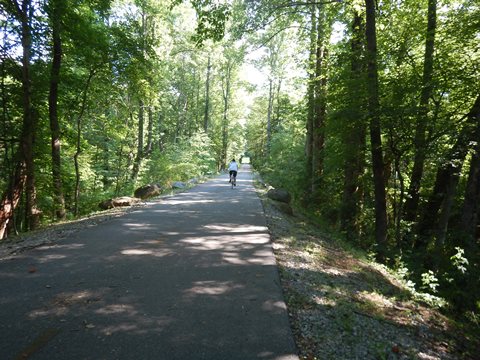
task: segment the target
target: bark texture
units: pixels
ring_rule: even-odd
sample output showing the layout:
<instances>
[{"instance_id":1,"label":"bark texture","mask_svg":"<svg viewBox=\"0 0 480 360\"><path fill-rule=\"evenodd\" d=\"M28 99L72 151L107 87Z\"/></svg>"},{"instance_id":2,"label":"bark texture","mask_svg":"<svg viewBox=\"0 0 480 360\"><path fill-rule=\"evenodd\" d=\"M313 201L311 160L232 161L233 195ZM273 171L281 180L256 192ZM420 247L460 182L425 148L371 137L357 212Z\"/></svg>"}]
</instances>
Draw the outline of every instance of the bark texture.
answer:
<instances>
[{"instance_id":1,"label":"bark texture","mask_svg":"<svg viewBox=\"0 0 480 360\"><path fill-rule=\"evenodd\" d=\"M377 256L379 261L384 261L386 253L387 232L386 196L385 185L384 164L382 146L381 131L379 111L378 79L377 60L376 21L374 0L365 0L366 8L366 36L368 68L367 73L367 83L369 120L370 136L374 182L375 204L375 237L378 248Z\"/></svg>"},{"instance_id":2,"label":"bark texture","mask_svg":"<svg viewBox=\"0 0 480 360\"><path fill-rule=\"evenodd\" d=\"M317 31L316 10L316 6L311 6L311 18L310 41L310 51L308 69L308 75L309 77L307 89L307 107L306 130L306 142L305 146L306 162L306 177L308 182L305 191L305 203L308 203L311 192L313 177L313 170L312 166L313 156L313 125L315 113L315 69L316 47L317 40L316 31Z\"/></svg>"},{"instance_id":3,"label":"bark texture","mask_svg":"<svg viewBox=\"0 0 480 360\"><path fill-rule=\"evenodd\" d=\"M61 153L60 126L58 116L58 89L62 57L61 24L61 9L59 8L61 1L51 0L50 16L51 18L53 48L49 98L49 115L51 134L52 175L54 196L54 202L56 218L60 220L64 219L66 215L61 172Z\"/></svg>"},{"instance_id":4,"label":"bark texture","mask_svg":"<svg viewBox=\"0 0 480 360\"><path fill-rule=\"evenodd\" d=\"M345 130L345 146L344 183L341 216L341 224L348 237L356 237L360 230L358 225L358 221L363 193L363 187L361 184L361 178L365 165L365 157L366 125L364 121L364 116L361 110L361 99L358 95L363 93L360 87L363 70L363 59L362 55L364 50L364 26L363 19L359 13L355 11L352 25L351 56L351 86L358 90L353 92L354 96L350 98L350 107L349 111L351 115Z\"/></svg>"},{"instance_id":5,"label":"bark texture","mask_svg":"<svg viewBox=\"0 0 480 360\"><path fill-rule=\"evenodd\" d=\"M324 157L323 152L325 139L326 105L326 89L327 81L325 65L328 54L325 38L325 28L326 24L323 6L319 4L319 11L317 25L317 36L315 66L315 79L314 88L315 90L314 113L312 135L312 173L313 177L312 186L312 194L318 202L318 195L323 173L323 161Z\"/></svg>"},{"instance_id":6,"label":"bark texture","mask_svg":"<svg viewBox=\"0 0 480 360\"><path fill-rule=\"evenodd\" d=\"M209 55L208 60L207 69L206 90L205 99L204 120L204 130L206 134L208 132L209 120L209 113L210 103L209 105L210 99L210 83L211 63L211 59Z\"/></svg>"},{"instance_id":7,"label":"bark texture","mask_svg":"<svg viewBox=\"0 0 480 360\"><path fill-rule=\"evenodd\" d=\"M429 118L428 114L429 110L429 100L432 94L433 88L433 76L434 52L436 25L436 4L437 0L428 0L428 17L426 35L424 61L421 95L419 105L414 141L415 150L414 163L411 176L407 200L405 206L405 220L410 221L415 221L418 213L418 206L420 195L420 189L427 149L426 135L428 127Z\"/></svg>"}]
</instances>

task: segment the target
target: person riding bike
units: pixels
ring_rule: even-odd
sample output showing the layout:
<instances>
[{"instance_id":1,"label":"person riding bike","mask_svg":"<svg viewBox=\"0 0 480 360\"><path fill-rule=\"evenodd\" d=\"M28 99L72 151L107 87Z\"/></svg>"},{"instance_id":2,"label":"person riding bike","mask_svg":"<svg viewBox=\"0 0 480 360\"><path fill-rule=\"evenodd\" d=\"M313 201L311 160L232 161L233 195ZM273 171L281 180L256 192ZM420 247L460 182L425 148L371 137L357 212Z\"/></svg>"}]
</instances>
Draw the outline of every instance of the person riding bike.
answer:
<instances>
[{"instance_id":1,"label":"person riding bike","mask_svg":"<svg viewBox=\"0 0 480 360\"><path fill-rule=\"evenodd\" d=\"M234 182L235 187L236 185L236 178L238 170L238 165L235 160L233 158L229 165L228 169L230 177L229 183L233 182L231 181L233 180Z\"/></svg>"}]
</instances>

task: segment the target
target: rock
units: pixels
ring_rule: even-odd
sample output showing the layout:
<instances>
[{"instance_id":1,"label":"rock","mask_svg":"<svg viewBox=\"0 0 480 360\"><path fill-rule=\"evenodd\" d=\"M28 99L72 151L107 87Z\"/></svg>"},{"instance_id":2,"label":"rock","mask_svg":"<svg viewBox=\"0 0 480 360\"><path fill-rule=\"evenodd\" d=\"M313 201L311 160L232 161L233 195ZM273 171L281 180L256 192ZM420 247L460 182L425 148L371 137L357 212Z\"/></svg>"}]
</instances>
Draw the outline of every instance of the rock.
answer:
<instances>
[{"instance_id":1,"label":"rock","mask_svg":"<svg viewBox=\"0 0 480 360\"><path fill-rule=\"evenodd\" d=\"M110 209L114 207L113 204L113 199L107 199L109 200L105 200L98 204L99 208L105 210Z\"/></svg>"},{"instance_id":2,"label":"rock","mask_svg":"<svg viewBox=\"0 0 480 360\"><path fill-rule=\"evenodd\" d=\"M289 204L291 200L291 196L289 192L284 189L281 188L277 189L272 189L267 192L267 197L268 197L273 200L288 204Z\"/></svg>"},{"instance_id":3,"label":"rock","mask_svg":"<svg viewBox=\"0 0 480 360\"><path fill-rule=\"evenodd\" d=\"M255 179L259 185L260 185L264 188L267 188L267 184L261 177L258 173L255 173L254 175Z\"/></svg>"},{"instance_id":4,"label":"rock","mask_svg":"<svg viewBox=\"0 0 480 360\"><path fill-rule=\"evenodd\" d=\"M184 186L186 186L184 182L177 181L173 183L172 186L173 189L182 189L186 187Z\"/></svg>"},{"instance_id":5,"label":"rock","mask_svg":"<svg viewBox=\"0 0 480 360\"><path fill-rule=\"evenodd\" d=\"M120 207L131 206L141 201L139 198L131 197L118 197L120 198L115 198L106 200L100 203L99 206L101 209L105 210L117 207Z\"/></svg>"},{"instance_id":6,"label":"rock","mask_svg":"<svg viewBox=\"0 0 480 360\"><path fill-rule=\"evenodd\" d=\"M162 189L161 188L158 184L147 184L135 190L134 195L136 198L145 199L156 196L160 194Z\"/></svg>"},{"instance_id":7,"label":"rock","mask_svg":"<svg viewBox=\"0 0 480 360\"><path fill-rule=\"evenodd\" d=\"M199 183L199 180L197 178L193 178L189 180L188 179L188 183L194 185Z\"/></svg>"},{"instance_id":8,"label":"rock","mask_svg":"<svg viewBox=\"0 0 480 360\"><path fill-rule=\"evenodd\" d=\"M293 210L291 206L287 203L274 200L271 200L271 203L278 209L282 212L289 215L293 215Z\"/></svg>"}]
</instances>

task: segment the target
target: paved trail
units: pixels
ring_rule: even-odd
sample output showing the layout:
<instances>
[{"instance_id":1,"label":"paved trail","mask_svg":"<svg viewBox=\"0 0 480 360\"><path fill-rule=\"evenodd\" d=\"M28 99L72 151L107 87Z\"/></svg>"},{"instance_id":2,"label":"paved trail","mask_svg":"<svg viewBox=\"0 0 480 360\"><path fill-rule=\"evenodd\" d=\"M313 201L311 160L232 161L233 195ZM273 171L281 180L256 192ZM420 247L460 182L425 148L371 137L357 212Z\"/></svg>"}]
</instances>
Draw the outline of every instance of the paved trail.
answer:
<instances>
[{"instance_id":1,"label":"paved trail","mask_svg":"<svg viewBox=\"0 0 480 360\"><path fill-rule=\"evenodd\" d=\"M253 188L251 174L246 166L239 173L236 189L232 190L225 175L201 184L187 192L164 198L128 214L85 229L56 245L39 247L0 263L0 359L136 359L210 359L298 359L290 328L261 204Z\"/></svg>"}]
</instances>

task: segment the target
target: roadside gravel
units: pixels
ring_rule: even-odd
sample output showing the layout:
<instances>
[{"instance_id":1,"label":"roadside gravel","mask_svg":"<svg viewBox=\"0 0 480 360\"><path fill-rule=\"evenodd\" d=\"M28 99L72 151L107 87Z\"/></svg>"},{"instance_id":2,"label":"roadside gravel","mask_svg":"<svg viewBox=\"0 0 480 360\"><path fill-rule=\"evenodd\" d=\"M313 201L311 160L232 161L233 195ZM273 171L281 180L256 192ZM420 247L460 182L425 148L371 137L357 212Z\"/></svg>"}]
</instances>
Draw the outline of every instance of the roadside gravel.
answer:
<instances>
[{"instance_id":1,"label":"roadside gravel","mask_svg":"<svg viewBox=\"0 0 480 360\"><path fill-rule=\"evenodd\" d=\"M266 197L263 190L258 189L264 208L280 273L292 327L301 359L307 360L320 359L418 359L426 360L442 359L474 359L466 355L462 345L468 342L440 312L414 301L406 289L382 267L357 259L346 251L335 241L299 216L290 216L283 213Z\"/></svg>"}]
</instances>

